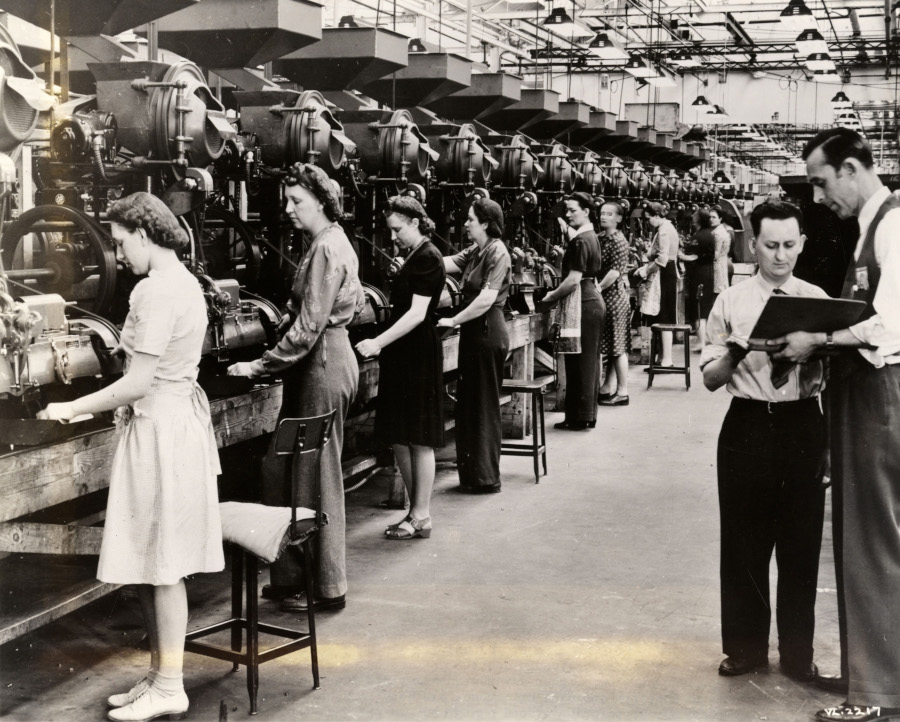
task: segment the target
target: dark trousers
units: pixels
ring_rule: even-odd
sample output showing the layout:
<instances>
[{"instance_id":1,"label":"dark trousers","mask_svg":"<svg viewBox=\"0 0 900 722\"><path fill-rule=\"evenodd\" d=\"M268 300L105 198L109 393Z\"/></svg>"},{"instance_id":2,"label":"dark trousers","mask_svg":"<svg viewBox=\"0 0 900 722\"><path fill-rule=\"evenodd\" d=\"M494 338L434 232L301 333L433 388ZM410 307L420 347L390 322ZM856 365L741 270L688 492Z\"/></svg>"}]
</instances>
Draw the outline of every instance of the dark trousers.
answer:
<instances>
[{"instance_id":1,"label":"dark trousers","mask_svg":"<svg viewBox=\"0 0 900 722\"><path fill-rule=\"evenodd\" d=\"M581 313L581 354L565 354L566 383L565 406L565 420L571 422L592 422L596 420L597 410L597 395L600 383L600 370L599 366L600 344L606 313L605 303L599 295L582 304Z\"/></svg>"},{"instance_id":2,"label":"dark trousers","mask_svg":"<svg viewBox=\"0 0 900 722\"><path fill-rule=\"evenodd\" d=\"M900 366L887 366L877 369L859 357L837 362L831 394L831 428L835 550L844 657L842 667L849 676L849 703L863 706L900 707L900 530Z\"/></svg>"},{"instance_id":3,"label":"dark trousers","mask_svg":"<svg viewBox=\"0 0 900 722\"><path fill-rule=\"evenodd\" d=\"M772 405L734 398L724 421L718 443L718 480L721 532L720 568L723 650L727 656L766 656L771 618L769 583L769 565L774 548L778 570L776 613L781 661L785 665L801 671L812 661L816 588L824 511L824 489L821 483L825 437L824 420L816 399Z\"/></svg>"},{"instance_id":4,"label":"dark trousers","mask_svg":"<svg viewBox=\"0 0 900 722\"><path fill-rule=\"evenodd\" d=\"M502 435L500 397L505 361L509 346L509 337L502 311L494 305L483 315L462 325L458 356L459 375L455 416L455 432L458 472L461 485L467 487L494 486L500 484L499 464Z\"/></svg>"},{"instance_id":5,"label":"dark trousers","mask_svg":"<svg viewBox=\"0 0 900 722\"><path fill-rule=\"evenodd\" d=\"M311 455L294 457L293 475L299 487L298 505L315 509L320 491L322 510L329 516L329 523L320 530L314 547L315 559L314 579L317 595L329 598L345 595L347 589L345 551L345 518L344 493L341 460L344 421L358 385L358 364L345 328L328 328L304 358L283 373L282 405L278 418L304 417L322 414L337 408L331 439L322 451L319 464L319 490L314 483L315 476ZM290 490L284 487L284 456L275 455L274 436L263 462L262 477L262 500L265 505L290 506ZM270 568L270 578L273 585L302 587L304 571L298 547L289 547Z\"/></svg>"}]
</instances>

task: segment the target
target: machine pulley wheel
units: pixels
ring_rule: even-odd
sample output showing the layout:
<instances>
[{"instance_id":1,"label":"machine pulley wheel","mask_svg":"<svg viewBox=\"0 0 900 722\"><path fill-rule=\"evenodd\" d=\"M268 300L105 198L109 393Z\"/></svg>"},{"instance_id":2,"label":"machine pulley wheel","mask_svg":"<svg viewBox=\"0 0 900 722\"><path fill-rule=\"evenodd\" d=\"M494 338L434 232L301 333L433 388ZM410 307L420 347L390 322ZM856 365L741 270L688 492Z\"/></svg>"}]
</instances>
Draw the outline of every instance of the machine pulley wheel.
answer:
<instances>
[{"instance_id":1,"label":"machine pulley wheel","mask_svg":"<svg viewBox=\"0 0 900 722\"><path fill-rule=\"evenodd\" d=\"M262 257L259 243L253 229L239 215L218 206L208 206L205 211L202 236L203 254L207 272L214 278L234 278L244 287L251 291L257 291Z\"/></svg>"}]
</instances>

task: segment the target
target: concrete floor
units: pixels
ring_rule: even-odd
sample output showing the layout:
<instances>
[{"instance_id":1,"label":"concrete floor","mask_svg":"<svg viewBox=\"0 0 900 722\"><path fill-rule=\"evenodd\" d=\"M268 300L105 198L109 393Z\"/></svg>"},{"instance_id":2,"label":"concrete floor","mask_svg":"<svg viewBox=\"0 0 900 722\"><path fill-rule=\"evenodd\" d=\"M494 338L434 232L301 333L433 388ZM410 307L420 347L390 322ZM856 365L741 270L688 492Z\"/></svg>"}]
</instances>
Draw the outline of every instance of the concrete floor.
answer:
<instances>
[{"instance_id":1,"label":"concrete floor","mask_svg":"<svg viewBox=\"0 0 900 722\"><path fill-rule=\"evenodd\" d=\"M433 502L434 533L430 540L386 541L383 526L403 515L377 506L386 495L384 484L371 483L348 496L348 555L350 586L346 610L318 615L322 689L312 691L308 652L304 651L262 667L259 720L705 720L766 720L777 722L808 720L815 710L841 699L787 679L777 670L777 638L773 629L769 670L728 680L715 674L721 659L718 586L718 525L715 467L716 438L729 398L724 389L712 395L703 388L695 369L693 389L686 393L681 376L659 377L648 392L639 366L631 370L629 408L599 408L598 428L584 433L552 430L562 414L548 413L550 474L535 486L529 458L503 457L503 493L481 497L456 494L452 447L444 450ZM39 722L104 719L106 695L124 690L146 669L138 604L118 593L2 647L2 717ZM249 717L243 670L233 675L229 664L187 654L185 676L193 720L218 720L220 701L225 700L230 720ZM826 523L817 611L816 659L824 673L836 673L839 661L830 526ZM191 628L227 615L228 585L224 576L209 575L190 581ZM291 619L265 602L263 610L283 623Z\"/></svg>"}]
</instances>

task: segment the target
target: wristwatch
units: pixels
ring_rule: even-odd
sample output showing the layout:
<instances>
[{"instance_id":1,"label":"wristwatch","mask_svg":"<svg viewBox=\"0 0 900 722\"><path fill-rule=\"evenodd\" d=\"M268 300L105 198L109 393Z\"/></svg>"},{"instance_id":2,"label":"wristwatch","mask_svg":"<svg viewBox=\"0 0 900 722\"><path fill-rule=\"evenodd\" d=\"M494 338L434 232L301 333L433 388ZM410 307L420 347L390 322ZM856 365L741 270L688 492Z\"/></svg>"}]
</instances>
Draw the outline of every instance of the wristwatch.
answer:
<instances>
[{"instance_id":1,"label":"wristwatch","mask_svg":"<svg viewBox=\"0 0 900 722\"><path fill-rule=\"evenodd\" d=\"M825 348L828 350L834 349L835 345L833 336L833 332L827 332L826 335Z\"/></svg>"}]
</instances>

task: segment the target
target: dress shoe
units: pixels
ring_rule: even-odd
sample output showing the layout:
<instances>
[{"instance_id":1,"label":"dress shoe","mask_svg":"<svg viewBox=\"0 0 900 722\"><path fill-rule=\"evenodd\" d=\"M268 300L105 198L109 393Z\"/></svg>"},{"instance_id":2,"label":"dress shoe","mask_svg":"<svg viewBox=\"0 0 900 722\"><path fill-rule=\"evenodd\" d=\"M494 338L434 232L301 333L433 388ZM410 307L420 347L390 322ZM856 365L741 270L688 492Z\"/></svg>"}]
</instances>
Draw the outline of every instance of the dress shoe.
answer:
<instances>
[{"instance_id":1,"label":"dress shoe","mask_svg":"<svg viewBox=\"0 0 900 722\"><path fill-rule=\"evenodd\" d=\"M582 431L588 429L590 422L582 421L562 421L554 424L554 428L559 430Z\"/></svg>"},{"instance_id":2,"label":"dress shoe","mask_svg":"<svg viewBox=\"0 0 900 722\"><path fill-rule=\"evenodd\" d=\"M845 703L839 706L827 708L818 711L814 718L820 722L886 722L900 720L900 709L851 705Z\"/></svg>"},{"instance_id":3,"label":"dress shoe","mask_svg":"<svg viewBox=\"0 0 900 722\"><path fill-rule=\"evenodd\" d=\"M834 694L847 694L849 687L848 680L842 676L817 676L813 683L818 688Z\"/></svg>"},{"instance_id":4,"label":"dress shoe","mask_svg":"<svg viewBox=\"0 0 900 722\"><path fill-rule=\"evenodd\" d=\"M302 612L304 613L308 611L308 604L306 592L285 597L281 602L279 607L281 611L290 612ZM340 596L331 598L316 598L314 601L314 611L337 610L345 608L346 604L345 594Z\"/></svg>"},{"instance_id":5,"label":"dress shoe","mask_svg":"<svg viewBox=\"0 0 900 722\"><path fill-rule=\"evenodd\" d=\"M456 492L468 494L485 494L500 493L501 489L501 484L495 484L478 486L460 485L454 488Z\"/></svg>"},{"instance_id":6,"label":"dress shoe","mask_svg":"<svg viewBox=\"0 0 900 722\"><path fill-rule=\"evenodd\" d=\"M128 692L119 694L111 695L107 700L109 706L113 708L118 708L132 703L151 686L152 681L149 675L139 680Z\"/></svg>"},{"instance_id":7,"label":"dress shoe","mask_svg":"<svg viewBox=\"0 0 900 722\"><path fill-rule=\"evenodd\" d=\"M629 396L626 395L624 396L616 394L609 398L603 401L599 402L599 405L604 406L625 406L629 405Z\"/></svg>"},{"instance_id":8,"label":"dress shoe","mask_svg":"<svg viewBox=\"0 0 900 722\"><path fill-rule=\"evenodd\" d=\"M260 589L260 596L265 599L279 601L285 597L300 593L303 591L302 587L296 586L286 586L267 584Z\"/></svg>"},{"instance_id":9,"label":"dress shoe","mask_svg":"<svg viewBox=\"0 0 900 722\"><path fill-rule=\"evenodd\" d=\"M609 399L616 395L613 393L598 393L597 400L597 404L602 404Z\"/></svg>"},{"instance_id":10,"label":"dress shoe","mask_svg":"<svg viewBox=\"0 0 900 722\"><path fill-rule=\"evenodd\" d=\"M110 710L107 717L114 722L145 722L162 717L167 717L171 720L177 720L184 719L187 715L189 704L188 698L184 691L168 696L164 696L158 693L155 688L150 687L131 703L125 706Z\"/></svg>"},{"instance_id":11,"label":"dress shoe","mask_svg":"<svg viewBox=\"0 0 900 722\"><path fill-rule=\"evenodd\" d=\"M819 677L817 665L811 662L807 665L798 666L786 665L783 661L780 666L784 675L793 680L802 683L814 683Z\"/></svg>"},{"instance_id":12,"label":"dress shoe","mask_svg":"<svg viewBox=\"0 0 900 722\"><path fill-rule=\"evenodd\" d=\"M723 676L737 676L745 674L758 668L766 667L768 664L768 660L766 656L754 656L750 657L730 656L721 662L718 669L718 673Z\"/></svg>"}]
</instances>

